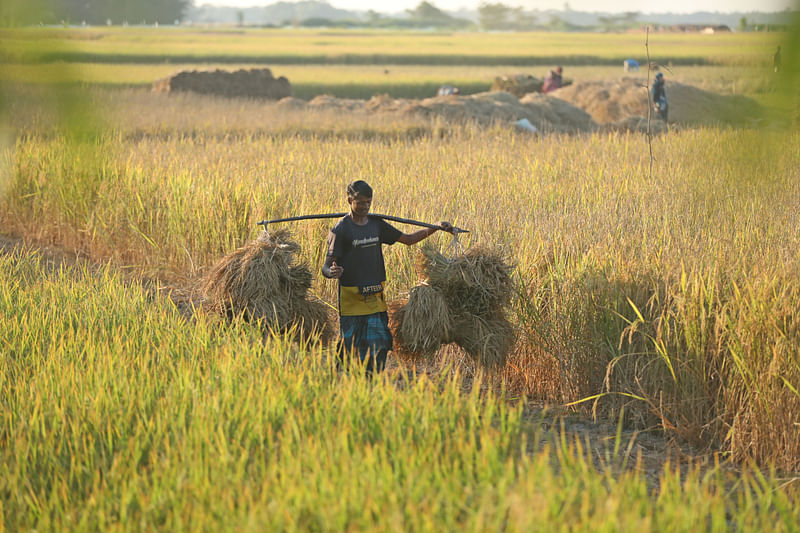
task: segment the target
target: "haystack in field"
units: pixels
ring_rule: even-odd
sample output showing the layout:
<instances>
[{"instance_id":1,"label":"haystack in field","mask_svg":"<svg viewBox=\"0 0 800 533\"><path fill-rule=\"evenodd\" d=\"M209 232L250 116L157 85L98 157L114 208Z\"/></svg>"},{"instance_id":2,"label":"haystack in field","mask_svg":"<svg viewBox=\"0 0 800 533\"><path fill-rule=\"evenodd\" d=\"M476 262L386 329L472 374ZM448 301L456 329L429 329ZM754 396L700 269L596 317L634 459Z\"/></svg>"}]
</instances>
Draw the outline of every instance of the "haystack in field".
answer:
<instances>
[{"instance_id":1,"label":"haystack in field","mask_svg":"<svg viewBox=\"0 0 800 533\"><path fill-rule=\"evenodd\" d=\"M275 107L282 110L311 111L316 114L325 113L368 116L375 115L401 117L406 116L425 117L450 123L467 123L485 126L514 123L521 119L526 119L542 133L574 133L595 131L598 127L589 114L582 109L563 100L539 93L530 93L519 99L509 92L494 91L469 95L457 95L439 96L422 99L393 98L387 95L376 95L368 100L338 98L328 95L320 95L308 102L294 98L285 98L276 103Z\"/></svg>"},{"instance_id":2,"label":"haystack in field","mask_svg":"<svg viewBox=\"0 0 800 533\"><path fill-rule=\"evenodd\" d=\"M516 74L514 75L504 75L495 77L491 87L491 91L504 91L512 94L518 98L522 98L525 94L532 93L541 93L543 83L542 79L526 74Z\"/></svg>"},{"instance_id":3,"label":"haystack in field","mask_svg":"<svg viewBox=\"0 0 800 533\"><path fill-rule=\"evenodd\" d=\"M528 74L519 73L519 74L496 76L491 87L491 91L505 91L521 99L525 95L533 93L541 93L543 85L545 80ZM570 85L574 82L571 79L565 78L562 81L562 87Z\"/></svg>"},{"instance_id":4,"label":"haystack in field","mask_svg":"<svg viewBox=\"0 0 800 533\"><path fill-rule=\"evenodd\" d=\"M155 92L182 92L186 91L204 94L232 97L244 97L273 99L277 100L291 96L291 83L283 76L275 78L269 68L252 68L229 71L219 69L211 70L201 70L181 71L154 82L151 89Z\"/></svg>"},{"instance_id":5,"label":"haystack in field","mask_svg":"<svg viewBox=\"0 0 800 533\"><path fill-rule=\"evenodd\" d=\"M631 117L647 117L648 113L649 99L646 78L623 78L616 80L601 80L580 82L557 90L549 94L584 110L599 124L616 123L618 127L623 127L625 120ZM740 95L718 94L672 80L668 79L665 86L669 107L669 116L670 122L689 125L708 125L720 123L735 124L758 118L762 115L761 105L750 98Z\"/></svg>"},{"instance_id":6,"label":"haystack in field","mask_svg":"<svg viewBox=\"0 0 800 533\"><path fill-rule=\"evenodd\" d=\"M322 301L306 298L312 283L312 274L307 264L295 264L294 257L300 248L286 230L270 233L263 233L260 237L220 259L212 268L201 284L200 289L203 296L203 304L206 308L232 316L242 315L249 320L263 320L265 324L279 331L286 331L295 326L305 335L317 332L321 333L324 340L329 339L332 333L329 326L327 308Z\"/></svg>"},{"instance_id":7,"label":"haystack in field","mask_svg":"<svg viewBox=\"0 0 800 533\"><path fill-rule=\"evenodd\" d=\"M448 258L432 247L424 246L418 264L418 275L426 281L410 290L408 303L392 310L392 327L395 338L395 353L406 359L418 358L433 354L441 345L453 342L459 345L478 365L489 368L496 368L503 365L516 340L514 326L506 319L505 310L514 294L511 276L512 267L498 248L474 247L456 258Z\"/></svg>"}]
</instances>

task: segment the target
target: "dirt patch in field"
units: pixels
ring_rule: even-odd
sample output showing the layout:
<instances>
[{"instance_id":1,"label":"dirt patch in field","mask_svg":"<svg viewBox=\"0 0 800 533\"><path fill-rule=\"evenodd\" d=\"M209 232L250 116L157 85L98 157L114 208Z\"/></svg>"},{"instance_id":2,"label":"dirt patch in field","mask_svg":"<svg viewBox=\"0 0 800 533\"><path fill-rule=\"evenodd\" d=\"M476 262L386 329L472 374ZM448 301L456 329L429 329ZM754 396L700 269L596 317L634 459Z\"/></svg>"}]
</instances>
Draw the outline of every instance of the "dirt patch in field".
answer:
<instances>
[{"instance_id":1,"label":"dirt patch in field","mask_svg":"<svg viewBox=\"0 0 800 533\"><path fill-rule=\"evenodd\" d=\"M198 93L231 97L245 97L275 99L285 98L291 96L291 85L286 77L274 78L269 68L253 68L228 71L218 69L211 71L203 71L195 70L178 72L167 77L154 82L151 89L155 92L177 92L186 91Z\"/></svg>"},{"instance_id":2,"label":"dirt patch in field","mask_svg":"<svg viewBox=\"0 0 800 533\"><path fill-rule=\"evenodd\" d=\"M584 110L599 124L616 124L618 129L623 129L627 126L638 126L643 116L646 120L648 113L649 92L646 78L624 78L615 80L582 81L555 91L550 94ZM667 80L665 86L669 108L669 122L690 125L739 124L758 119L762 114L761 106L752 99L737 95L723 95L703 90L689 85ZM627 122L636 116L637 121ZM651 123L656 122L655 117L651 117Z\"/></svg>"},{"instance_id":3,"label":"dirt patch in field","mask_svg":"<svg viewBox=\"0 0 800 533\"><path fill-rule=\"evenodd\" d=\"M327 95L319 96L304 105L297 99L283 99L278 102L279 107L298 109L306 108L320 111L407 116L412 115L452 122L467 122L485 126L500 124L512 124L525 118L542 133L570 133L589 132L597 129L597 125L587 112L563 100L540 94L531 94L519 99L508 92L496 91L465 96L453 95L432 97L420 100L412 99L393 98L386 95L377 95L368 100L338 98Z\"/></svg>"},{"instance_id":4,"label":"dirt patch in field","mask_svg":"<svg viewBox=\"0 0 800 533\"><path fill-rule=\"evenodd\" d=\"M658 490L665 465L684 476L693 469L707 470L715 467L715 454L701 454L658 429L640 430L620 426L612 420L594 419L571 408L526 398L523 408L523 427L527 437L527 453L534 455L549 447L551 451L563 442L573 445L600 471L608 469L614 472L635 471L644 477L651 489ZM522 398L507 379L512 370L488 374L479 368L465 351L453 343L441 348L434 357L413 359L413 364L391 355L387 361L386 378L393 380L398 388L412 387L416 380L425 375L434 381L446 373L461 380L461 390L466 394L475 393L474 388L479 387L482 393L492 391L497 395L500 390L512 405ZM721 467L735 471L735 467L720 459ZM511 365L520 362L512 356Z\"/></svg>"}]
</instances>

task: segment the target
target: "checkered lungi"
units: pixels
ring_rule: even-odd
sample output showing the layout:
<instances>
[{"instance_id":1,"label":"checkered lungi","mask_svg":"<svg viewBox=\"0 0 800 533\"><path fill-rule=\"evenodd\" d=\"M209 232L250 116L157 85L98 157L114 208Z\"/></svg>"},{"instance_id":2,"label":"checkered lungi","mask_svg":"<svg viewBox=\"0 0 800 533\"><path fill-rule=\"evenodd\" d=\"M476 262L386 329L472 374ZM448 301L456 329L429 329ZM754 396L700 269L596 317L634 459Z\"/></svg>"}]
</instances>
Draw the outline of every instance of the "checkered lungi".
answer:
<instances>
[{"instance_id":1,"label":"checkered lungi","mask_svg":"<svg viewBox=\"0 0 800 533\"><path fill-rule=\"evenodd\" d=\"M368 315L356 316L340 316L340 328L339 353L343 356L349 352L357 354L363 364L369 355L370 360L366 362L369 371L375 363L376 370L382 370L385 362L387 352L392 349L393 341L392 335L388 325L388 313L384 311Z\"/></svg>"}]
</instances>

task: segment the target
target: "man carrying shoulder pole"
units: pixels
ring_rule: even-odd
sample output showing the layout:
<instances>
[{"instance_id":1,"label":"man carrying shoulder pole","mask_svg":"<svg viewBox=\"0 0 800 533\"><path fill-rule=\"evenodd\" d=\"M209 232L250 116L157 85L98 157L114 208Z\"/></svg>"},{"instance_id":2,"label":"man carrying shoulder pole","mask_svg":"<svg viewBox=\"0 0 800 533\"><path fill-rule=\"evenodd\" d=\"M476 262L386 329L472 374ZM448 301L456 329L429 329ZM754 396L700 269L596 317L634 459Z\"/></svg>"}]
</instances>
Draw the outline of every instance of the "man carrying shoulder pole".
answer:
<instances>
[{"instance_id":1,"label":"man carrying shoulder pole","mask_svg":"<svg viewBox=\"0 0 800 533\"><path fill-rule=\"evenodd\" d=\"M338 306L340 321L339 357L344 358L357 355L366 368L368 374L382 371L385 366L387 354L392 348L393 339L388 324L387 306L384 296L386 276L382 245L398 242L407 245L418 243L439 230L453 232L453 226L448 222L439 222L434 227L421 229L412 233L403 233L382 219L368 217L373 195L372 188L362 179L349 184L347 188L347 201L351 209L331 230L328 236L326 259L321 272L326 278L339 279Z\"/></svg>"}]
</instances>

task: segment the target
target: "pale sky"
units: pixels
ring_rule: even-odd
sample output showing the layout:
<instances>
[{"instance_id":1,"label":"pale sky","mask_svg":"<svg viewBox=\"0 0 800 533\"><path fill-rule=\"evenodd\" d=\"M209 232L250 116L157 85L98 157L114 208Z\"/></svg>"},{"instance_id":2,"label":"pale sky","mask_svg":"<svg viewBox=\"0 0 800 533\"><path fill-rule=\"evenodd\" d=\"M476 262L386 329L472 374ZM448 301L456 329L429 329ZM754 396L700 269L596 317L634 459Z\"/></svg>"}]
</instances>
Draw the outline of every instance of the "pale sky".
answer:
<instances>
[{"instance_id":1,"label":"pale sky","mask_svg":"<svg viewBox=\"0 0 800 533\"><path fill-rule=\"evenodd\" d=\"M632 11L644 13L691 13L700 11L715 12L750 12L754 11L767 12L781 11L788 7L798 7L798 2L794 0L673 0L667 2L659 2L635 0L572 0L568 2L571 9L578 11L601 12L623 12ZM382 13L399 12L416 7L422 0L395 0L385 4L377 3L372 0L327 0L330 5L343 9L365 11L371 9ZM564 9L565 0L488 0L493 3L499 2L511 6L520 6L526 9ZM253 7L268 5L278 0L195 0L196 5L209 4L222 6ZM427 0L440 9L455 10L463 7L473 9L480 4L482 0Z\"/></svg>"}]
</instances>

